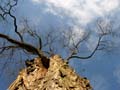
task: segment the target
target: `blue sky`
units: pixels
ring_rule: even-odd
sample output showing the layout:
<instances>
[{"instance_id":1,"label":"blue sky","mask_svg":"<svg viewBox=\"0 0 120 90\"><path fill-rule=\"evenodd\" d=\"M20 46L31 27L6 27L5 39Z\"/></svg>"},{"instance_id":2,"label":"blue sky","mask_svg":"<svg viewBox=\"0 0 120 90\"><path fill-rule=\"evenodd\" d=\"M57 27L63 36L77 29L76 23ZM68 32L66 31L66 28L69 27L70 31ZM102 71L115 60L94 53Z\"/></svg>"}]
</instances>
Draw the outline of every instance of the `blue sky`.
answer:
<instances>
[{"instance_id":1,"label":"blue sky","mask_svg":"<svg viewBox=\"0 0 120 90\"><path fill-rule=\"evenodd\" d=\"M76 35L75 40L79 39L79 35L81 37L85 30L86 32L88 25L92 30L93 28L93 32L98 32L96 28L96 20L100 18L104 20L105 22L110 23L112 22L113 31L118 33L119 35L120 17L120 0L71 0L64 0L66 1L60 0L21 0L18 5L15 13L19 20L20 21L23 17L28 18L29 18L31 26L33 24L37 27L42 29L43 32L48 31L50 27L50 26L59 28L66 27L66 28L70 26L73 28L73 31ZM111 52L104 52L100 51L96 53L93 57L87 60L80 60L74 59L76 60L71 60L70 65L75 69L77 73L83 76L86 76L90 81L94 89L95 90L119 90L120 88L120 60L119 62L120 54L120 42L119 38L113 37L112 40L114 41L115 45L118 48L114 48ZM5 90L6 88L7 78L9 78L5 75L3 75L0 79L0 80L4 81L0 83L0 90ZM91 50L94 48L95 44L93 44L96 40L94 36L92 36L86 46Z\"/></svg>"}]
</instances>

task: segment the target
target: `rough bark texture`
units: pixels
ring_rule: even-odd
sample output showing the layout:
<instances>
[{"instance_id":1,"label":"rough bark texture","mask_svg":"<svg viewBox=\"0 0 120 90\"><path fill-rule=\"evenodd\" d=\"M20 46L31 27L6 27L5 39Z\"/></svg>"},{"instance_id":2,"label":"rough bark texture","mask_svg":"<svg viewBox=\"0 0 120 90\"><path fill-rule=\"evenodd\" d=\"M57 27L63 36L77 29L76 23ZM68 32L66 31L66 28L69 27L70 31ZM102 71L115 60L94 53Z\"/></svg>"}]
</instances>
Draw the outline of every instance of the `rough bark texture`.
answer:
<instances>
[{"instance_id":1,"label":"rough bark texture","mask_svg":"<svg viewBox=\"0 0 120 90\"><path fill-rule=\"evenodd\" d=\"M77 75L74 70L70 67L69 66L66 62L62 60L62 58L58 55L56 55L50 58L50 64L48 69L45 68L41 63L41 58L35 58L34 60L28 61L27 60L26 65L27 67L25 69L21 70L16 80L9 86L8 90L92 90L91 86L90 85L89 80L88 80L85 78L83 78Z\"/></svg>"}]
</instances>

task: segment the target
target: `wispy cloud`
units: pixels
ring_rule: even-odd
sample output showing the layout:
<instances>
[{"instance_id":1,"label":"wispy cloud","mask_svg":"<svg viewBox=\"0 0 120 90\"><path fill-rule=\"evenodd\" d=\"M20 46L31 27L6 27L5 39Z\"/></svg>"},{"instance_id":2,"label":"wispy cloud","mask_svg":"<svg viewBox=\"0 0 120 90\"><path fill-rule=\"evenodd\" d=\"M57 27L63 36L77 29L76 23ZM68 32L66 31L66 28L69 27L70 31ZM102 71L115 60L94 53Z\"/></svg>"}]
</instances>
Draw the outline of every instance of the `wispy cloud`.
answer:
<instances>
[{"instance_id":1,"label":"wispy cloud","mask_svg":"<svg viewBox=\"0 0 120 90\"><path fill-rule=\"evenodd\" d=\"M89 22L95 18L97 16L103 16L113 10L118 7L120 3L119 0L93 0L92 1L88 0L64 0L66 1L58 0L31 0L35 3L40 4L40 3L45 4L49 7L45 9L47 10L46 11L60 16L63 17L66 15L70 17L72 17L70 18L76 20L77 23L85 24Z\"/></svg>"},{"instance_id":2,"label":"wispy cloud","mask_svg":"<svg viewBox=\"0 0 120 90\"><path fill-rule=\"evenodd\" d=\"M120 1L118 0L91 0L93 1L89 0L64 0L66 1L62 0L31 0L34 4L41 5L45 5L44 11L45 13L49 13L60 18L66 22L63 22L68 24L66 25L69 25L73 27L73 31L79 36L77 36L78 38L81 34L82 36L81 31L86 31L83 29L85 29L84 27L95 20L96 18L101 17L105 17L105 16L110 14L113 11L117 9L115 8L118 8L120 4ZM98 39L95 39L93 36L88 43L90 44L86 46L88 47L88 48L92 50L93 50L93 49L95 45L95 44L91 47L92 43L91 45L90 43L96 42L94 41Z\"/></svg>"}]
</instances>

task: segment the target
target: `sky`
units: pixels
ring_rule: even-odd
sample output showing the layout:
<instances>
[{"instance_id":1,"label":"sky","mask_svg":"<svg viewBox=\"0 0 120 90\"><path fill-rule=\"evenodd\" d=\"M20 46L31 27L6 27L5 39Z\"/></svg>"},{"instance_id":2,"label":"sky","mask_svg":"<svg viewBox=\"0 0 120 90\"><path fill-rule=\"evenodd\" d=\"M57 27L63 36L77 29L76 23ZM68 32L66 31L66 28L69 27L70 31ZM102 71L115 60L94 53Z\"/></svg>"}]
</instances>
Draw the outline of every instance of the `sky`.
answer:
<instances>
[{"instance_id":1,"label":"sky","mask_svg":"<svg viewBox=\"0 0 120 90\"><path fill-rule=\"evenodd\" d=\"M29 18L31 24L33 24L37 27L41 28L43 32L44 32L48 31L51 26L55 28L60 28L64 27L65 28L72 27L72 29L76 36L74 40L78 40L80 38L79 36L83 35L84 32L92 29L93 32L98 33L98 30L96 26L96 21L100 19L100 20L104 20L103 25L105 26L112 23L112 28L115 33L114 34L119 36L120 32L119 33L120 21L120 0L64 0L21 0L17 6L15 15L21 20L23 17L28 18ZM120 43L119 38L113 37L109 39L111 39L114 41L116 48L109 52L105 52L101 51L97 52L93 57L87 60L81 60L75 59L70 61L70 65L75 69L77 73L88 78L89 79L92 86L93 86L94 90L119 90L120 88L120 60L119 62L120 54L120 46L119 48ZM93 50L94 47L97 39L96 40L95 36L91 36L89 41L87 44L88 49ZM3 82L0 82L0 90L6 90L6 86L3 85L7 82L7 76L3 75L0 79L0 81L2 80Z\"/></svg>"}]
</instances>

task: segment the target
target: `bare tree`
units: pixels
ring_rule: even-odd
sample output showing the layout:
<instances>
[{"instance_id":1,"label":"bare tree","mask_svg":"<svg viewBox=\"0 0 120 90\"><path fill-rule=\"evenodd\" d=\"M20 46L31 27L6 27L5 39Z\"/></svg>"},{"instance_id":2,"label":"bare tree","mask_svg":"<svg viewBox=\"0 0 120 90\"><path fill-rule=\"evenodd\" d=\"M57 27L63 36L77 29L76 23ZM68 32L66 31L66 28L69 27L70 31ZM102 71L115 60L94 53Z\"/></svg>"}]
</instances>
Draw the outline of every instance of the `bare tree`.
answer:
<instances>
[{"instance_id":1,"label":"bare tree","mask_svg":"<svg viewBox=\"0 0 120 90\"><path fill-rule=\"evenodd\" d=\"M18 0L9 0L6 2L3 1L3 6L1 3L0 8L0 16L4 22L8 17L12 20L14 28L13 29L14 32L18 38L13 38L9 36L11 35L7 35L1 32L0 33L0 38L3 39L3 40L1 40L2 46L0 46L0 54L2 54L6 51L8 50L12 50L16 49L19 50L19 49L28 54L30 53L31 54L36 55L39 57L46 58L47 61L46 62L43 58L42 61L43 65L47 68L49 67L49 59L47 59L47 57L52 55L56 54L57 49L56 46L59 43L60 46L60 43L65 51L67 49L69 52L69 54L66 59L68 63L69 61L69 60L74 58L81 59L86 59L90 58L94 55L97 50L101 50L105 49L107 41L104 40L104 37L108 35L110 35L112 28L110 25L103 26L102 21L98 21L97 24L99 31L99 33L97 39L97 43L93 50L92 51L88 56L81 56L79 55L80 51L80 45L85 41L87 41L91 33L92 32L88 32L84 33L84 35L76 41L74 38L74 34L72 28L69 28L69 32L61 31L63 32L59 35L62 37L60 37L54 34L53 31L47 32L45 38L41 37L42 36L35 31L31 26L30 28L29 21L26 19L24 19L23 24L23 26L21 30L18 29L17 18L14 14L14 9L18 3ZM29 36L30 37L35 38L38 44L37 46L36 46L31 43L27 43L27 42L24 37L25 35L26 32ZM13 50L12 52L14 52ZM59 49L59 46L58 47Z\"/></svg>"}]
</instances>

